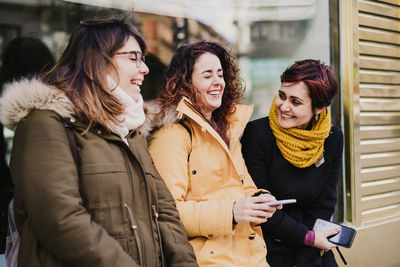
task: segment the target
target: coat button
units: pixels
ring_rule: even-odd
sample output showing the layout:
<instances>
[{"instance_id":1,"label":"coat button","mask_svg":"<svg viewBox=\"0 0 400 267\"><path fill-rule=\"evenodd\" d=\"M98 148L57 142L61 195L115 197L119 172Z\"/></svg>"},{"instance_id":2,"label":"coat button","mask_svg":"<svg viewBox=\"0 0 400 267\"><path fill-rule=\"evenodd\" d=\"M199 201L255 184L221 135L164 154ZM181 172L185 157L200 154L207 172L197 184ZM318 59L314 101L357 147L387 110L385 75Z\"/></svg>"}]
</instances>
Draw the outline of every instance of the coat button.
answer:
<instances>
[{"instance_id":1,"label":"coat button","mask_svg":"<svg viewBox=\"0 0 400 267\"><path fill-rule=\"evenodd\" d=\"M241 183L244 184L244 180L242 179L241 178Z\"/></svg>"},{"instance_id":2,"label":"coat button","mask_svg":"<svg viewBox=\"0 0 400 267\"><path fill-rule=\"evenodd\" d=\"M321 250L320 253L321 258L324 254L324 250Z\"/></svg>"},{"instance_id":3,"label":"coat button","mask_svg":"<svg viewBox=\"0 0 400 267\"><path fill-rule=\"evenodd\" d=\"M192 170L192 174L194 175L198 172L196 170Z\"/></svg>"},{"instance_id":4,"label":"coat button","mask_svg":"<svg viewBox=\"0 0 400 267\"><path fill-rule=\"evenodd\" d=\"M214 254L214 251L210 251L210 254Z\"/></svg>"},{"instance_id":5,"label":"coat button","mask_svg":"<svg viewBox=\"0 0 400 267\"><path fill-rule=\"evenodd\" d=\"M103 133L101 132L103 131L99 130L98 129L97 134L101 135Z\"/></svg>"},{"instance_id":6,"label":"coat button","mask_svg":"<svg viewBox=\"0 0 400 267\"><path fill-rule=\"evenodd\" d=\"M249 240L254 240L255 238L255 233L252 233L248 236Z\"/></svg>"},{"instance_id":7,"label":"coat button","mask_svg":"<svg viewBox=\"0 0 400 267\"><path fill-rule=\"evenodd\" d=\"M70 122L74 123L76 121L73 117L72 119L71 117Z\"/></svg>"},{"instance_id":8,"label":"coat button","mask_svg":"<svg viewBox=\"0 0 400 267\"><path fill-rule=\"evenodd\" d=\"M213 234L209 234L208 237L209 239L213 238Z\"/></svg>"}]
</instances>

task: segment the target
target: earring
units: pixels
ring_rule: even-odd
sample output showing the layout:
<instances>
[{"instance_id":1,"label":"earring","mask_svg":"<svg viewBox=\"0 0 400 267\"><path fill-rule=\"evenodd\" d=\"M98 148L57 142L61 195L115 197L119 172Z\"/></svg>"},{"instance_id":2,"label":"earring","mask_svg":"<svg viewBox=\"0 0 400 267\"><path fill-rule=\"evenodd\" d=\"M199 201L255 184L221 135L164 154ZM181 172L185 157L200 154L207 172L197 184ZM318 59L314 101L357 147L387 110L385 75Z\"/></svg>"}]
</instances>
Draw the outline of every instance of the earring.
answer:
<instances>
[{"instance_id":1,"label":"earring","mask_svg":"<svg viewBox=\"0 0 400 267\"><path fill-rule=\"evenodd\" d=\"M316 122L319 120L319 114L315 114L315 117L314 118Z\"/></svg>"}]
</instances>

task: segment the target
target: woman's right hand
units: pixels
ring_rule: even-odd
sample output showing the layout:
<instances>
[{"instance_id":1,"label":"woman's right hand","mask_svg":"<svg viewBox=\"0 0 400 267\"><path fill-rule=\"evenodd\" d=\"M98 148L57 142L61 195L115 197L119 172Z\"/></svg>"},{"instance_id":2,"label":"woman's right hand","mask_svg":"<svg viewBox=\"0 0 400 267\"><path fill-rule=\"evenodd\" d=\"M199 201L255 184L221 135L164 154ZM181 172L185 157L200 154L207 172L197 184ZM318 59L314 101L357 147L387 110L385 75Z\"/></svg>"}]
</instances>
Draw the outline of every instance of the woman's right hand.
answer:
<instances>
[{"instance_id":1,"label":"woman's right hand","mask_svg":"<svg viewBox=\"0 0 400 267\"><path fill-rule=\"evenodd\" d=\"M266 205L263 203L274 201L276 200L275 197L269 194L263 194L258 196L245 198L235 202L233 206L233 213L234 219L236 223L247 222L258 224L266 222L268 218L272 217L276 209L281 209L283 205L273 206Z\"/></svg>"},{"instance_id":2,"label":"woman's right hand","mask_svg":"<svg viewBox=\"0 0 400 267\"><path fill-rule=\"evenodd\" d=\"M314 247L324 250L326 252L336 247L338 246L334 244L329 241L327 237L332 236L338 233L339 233L339 229L334 229L326 232L315 232L315 236Z\"/></svg>"}]
</instances>

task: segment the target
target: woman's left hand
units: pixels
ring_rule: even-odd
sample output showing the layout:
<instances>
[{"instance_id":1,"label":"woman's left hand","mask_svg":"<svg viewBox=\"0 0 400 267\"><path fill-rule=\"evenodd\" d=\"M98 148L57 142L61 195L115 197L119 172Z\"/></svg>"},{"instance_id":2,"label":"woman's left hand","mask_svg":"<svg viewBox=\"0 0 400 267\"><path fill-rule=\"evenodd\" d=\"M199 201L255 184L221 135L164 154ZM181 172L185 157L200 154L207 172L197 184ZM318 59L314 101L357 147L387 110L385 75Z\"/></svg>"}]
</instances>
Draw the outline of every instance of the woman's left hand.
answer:
<instances>
[{"instance_id":1,"label":"woman's left hand","mask_svg":"<svg viewBox=\"0 0 400 267\"><path fill-rule=\"evenodd\" d=\"M276 209L281 209L283 205L270 206L264 204L276 200L275 197L269 194L263 194L258 196L245 198L234 203L233 208L233 213L234 219L237 223L244 222L250 222L258 224L266 222L268 218L272 217Z\"/></svg>"},{"instance_id":2,"label":"woman's left hand","mask_svg":"<svg viewBox=\"0 0 400 267\"><path fill-rule=\"evenodd\" d=\"M339 229L334 229L326 232L315 232L315 236L314 247L324 250L326 252L338 246L332 243L328 240L328 236L329 237L339 233Z\"/></svg>"}]
</instances>

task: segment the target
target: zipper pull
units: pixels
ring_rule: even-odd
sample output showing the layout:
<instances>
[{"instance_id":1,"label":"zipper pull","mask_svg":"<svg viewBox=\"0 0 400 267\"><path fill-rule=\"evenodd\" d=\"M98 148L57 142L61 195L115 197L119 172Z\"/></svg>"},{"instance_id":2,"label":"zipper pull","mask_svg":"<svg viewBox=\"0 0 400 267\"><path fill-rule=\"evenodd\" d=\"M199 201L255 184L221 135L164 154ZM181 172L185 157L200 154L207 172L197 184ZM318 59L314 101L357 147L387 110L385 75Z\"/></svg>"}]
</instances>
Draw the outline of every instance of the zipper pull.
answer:
<instances>
[{"instance_id":1,"label":"zipper pull","mask_svg":"<svg viewBox=\"0 0 400 267\"><path fill-rule=\"evenodd\" d=\"M162 239L159 224L158 220L159 214L157 211L156 207L154 204L151 206L154 214L156 227L157 227L158 239L161 256L161 262L163 267L167 266L165 260L165 258L163 250Z\"/></svg>"},{"instance_id":2,"label":"zipper pull","mask_svg":"<svg viewBox=\"0 0 400 267\"><path fill-rule=\"evenodd\" d=\"M156 206L154 205L152 205L153 212L156 219L158 219L159 215L157 211L156 210Z\"/></svg>"},{"instance_id":3,"label":"zipper pull","mask_svg":"<svg viewBox=\"0 0 400 267\"><path fill-rule=\"evenodd\" d=\"M139 259L139 265L142 266L142 264L145 265L142 250L142 243L140 239L140 235L138 227L134 222L133 215L130 207L125 203L124 202L124 206L128 213L129 214L129 218L131 225L130 227L132 231L136 241L138 251Z\"/></svg>"},{"instance_id":4,"label":"zipper pull","mask_svg":"<svg viewBox=\"0 0 400 267\"><path fill-rule=\"evenodd\" d=\"M129 206L125 203L124 202L124 206L128 213L131 226L132 230L133 230L137 229L137 225L134 224L134 222L132 212Z\"/></svg>"}]
</instances>

